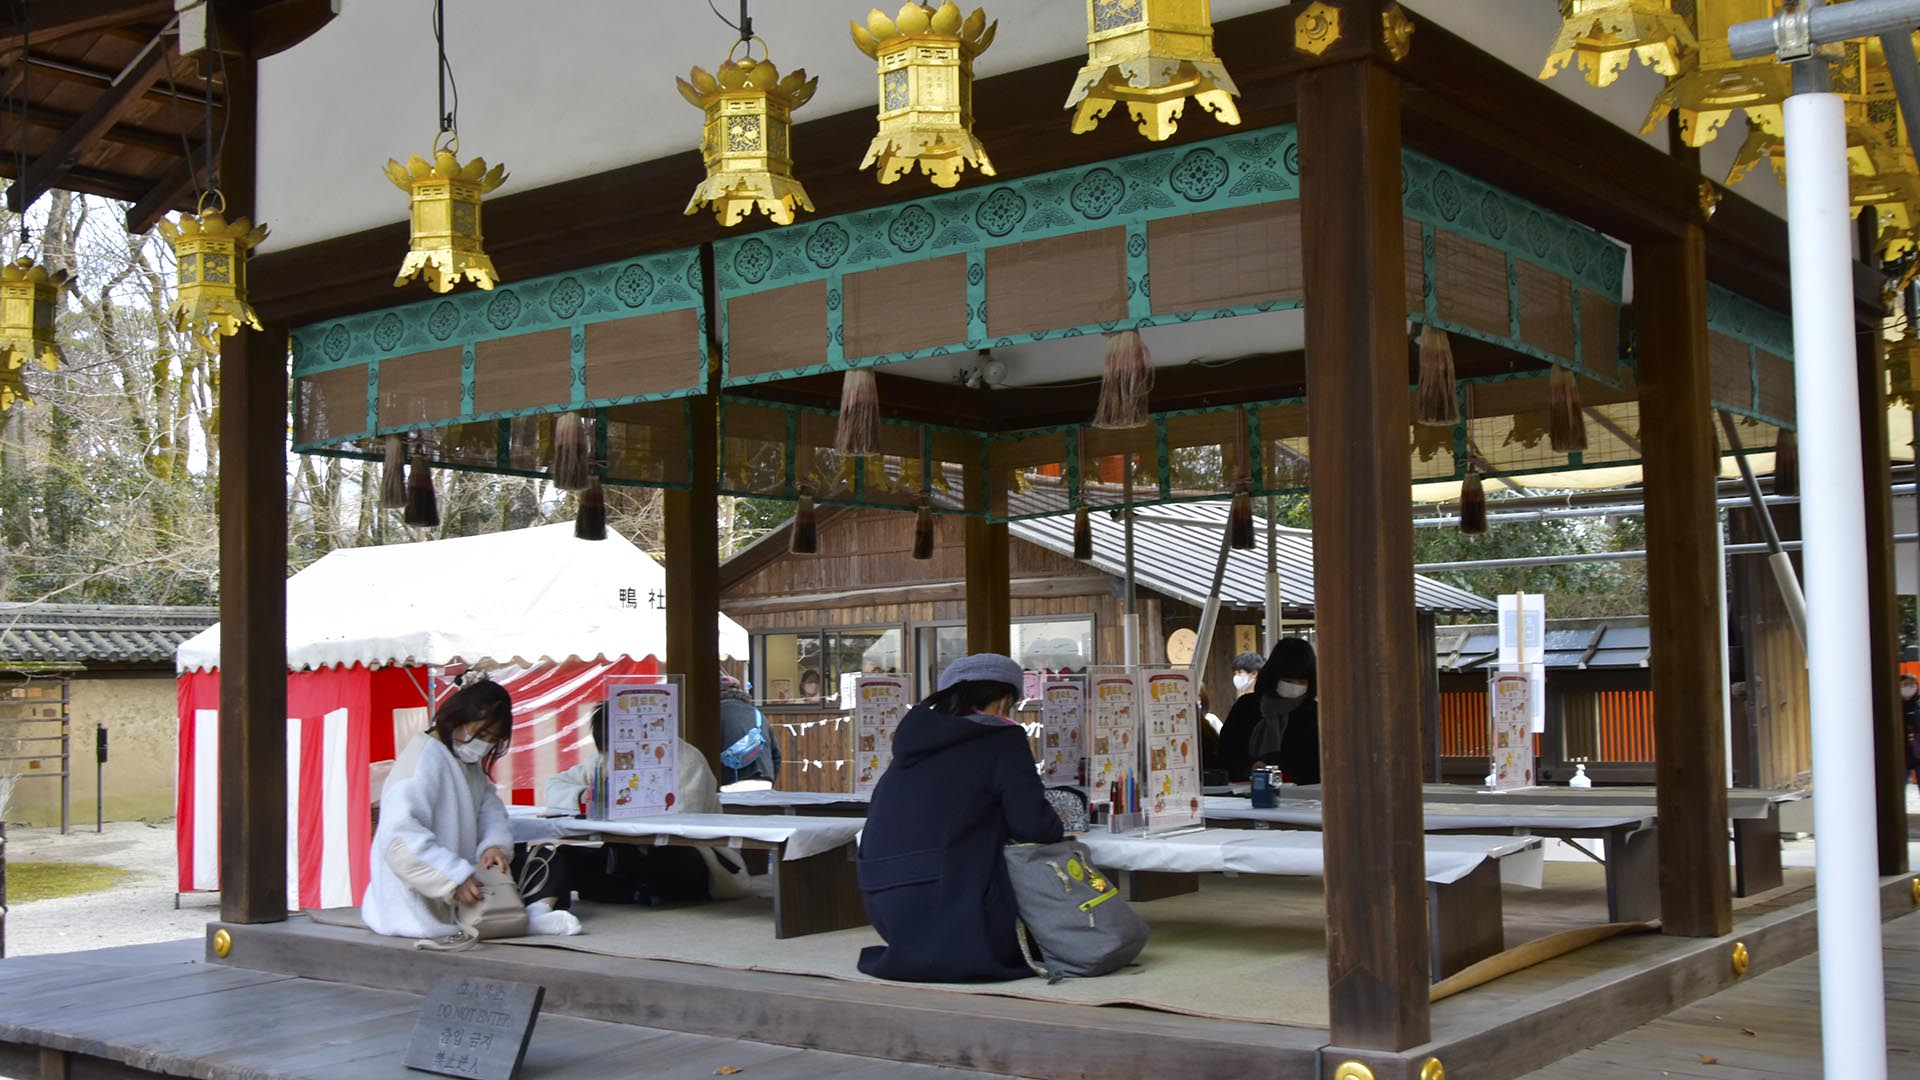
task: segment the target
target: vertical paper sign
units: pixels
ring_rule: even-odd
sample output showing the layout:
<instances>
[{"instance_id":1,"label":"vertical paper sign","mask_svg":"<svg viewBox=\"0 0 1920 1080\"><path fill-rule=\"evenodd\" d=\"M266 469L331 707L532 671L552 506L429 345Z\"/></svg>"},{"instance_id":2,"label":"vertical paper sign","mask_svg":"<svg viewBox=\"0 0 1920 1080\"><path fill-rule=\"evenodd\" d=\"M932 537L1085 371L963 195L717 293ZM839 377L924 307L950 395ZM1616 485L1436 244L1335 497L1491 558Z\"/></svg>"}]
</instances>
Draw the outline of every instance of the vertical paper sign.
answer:
<instances>
[{"instance_id":1,"label":"vertical paper sign","mask_svg":"<svg viewBox=\"0 0 1920 1080\"><path fill-rule=\"evenodd\" d=\"M1152 831L1199 826L1204 822L1200 796L1200 751L1197 696L1191 674L1183 670L1145 672L1142 678L1146 730L1147 776L1146 793L1141 800Z\"/></svg>"},{"instance_id":2,"label":"vertical paper sign","mask_svg":"<svg viewBox=\"0 0 1920 1080\"><path fill-rule=\"evenodd\" d=\"M896 676L862 675L855 680L853 717L854 789L855 794L870 794L891 762L894 733L911 706L905 680Z\"/></svg>"},{"instance_id":3,"label":"vertical paper sign","mask_svg":"<svg viewBox=\"0 0 1920 1080\"><path fill-rule=\"evenodd\" d=\"M1094 674L1091 679L1091 691L1088 758L1089 800L1096 803L1108 801L1112 783L1121 783L1124 794L1128 780L1134 778L1140 725L1135 678L1129 674Z\"/></svg>"},{"instance_id":4,"label":"vertical paper sign","mask_svg":"<svg viewBox=\"0 0 1920 1080\"><path fill-rule=\"evenodd\" d=\"M1506 789L1532 786L1534 757L1530 716L1531 712L1532 682L1528 674L1523 672L1503 671L1491 675L1492 683L1489 696L1491 713L1490 751L1494 789Z\"/></svg>"},{"instance_id":5,"label":"vertical paper sign","mask_svg":"<svg viewBox=\"0 0 1920 1080\"><path fill-rule=\"evenodd\" d=\"M1086 689L1081 679L1048 678L1041 686L1042 714L1042 777L1044 785L1053 786L1085 783L1085 753Z\"/></svg>"},{"instance_id":6,"label":"vertical paper sign","mask_svg":"<svg viewBox=\"0 0 1920 1080\"><path fill-rule=\"evenodd\" d=\"M608 726L606 756L603 768L605 778L604 819L618 820L668 812L677 806L678 738L680 727L680 701L677 686L654 679L607 679Z\"/></svg>"}]
</instances>

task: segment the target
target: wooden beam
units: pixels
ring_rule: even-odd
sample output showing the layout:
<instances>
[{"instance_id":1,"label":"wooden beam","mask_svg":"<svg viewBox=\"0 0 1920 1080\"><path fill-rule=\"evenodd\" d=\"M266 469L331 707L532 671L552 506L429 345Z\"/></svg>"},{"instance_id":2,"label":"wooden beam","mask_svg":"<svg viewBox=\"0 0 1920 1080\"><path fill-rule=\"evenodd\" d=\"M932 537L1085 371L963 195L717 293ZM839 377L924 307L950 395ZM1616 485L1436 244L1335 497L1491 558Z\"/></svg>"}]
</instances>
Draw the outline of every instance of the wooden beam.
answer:
<instances>
[{"instance_id":1,"label":"wooden beam","mask_svg":"<svg viewBox=\"0 0 1920 1080\"><path fill-rule=\"evenodd\" d=\"M688 422L691 429L688 488L663 491L664 543L667 574L667 670L681 675L682 737L717 767L721 750L718 625L720 590L719 580L717 394L719 359L717 341L710 353L707 376L709 392L689 400ZM712 254L710 246L701 251L709 321L715 316Z\"/></svg>"},{"instance_id":2,"label":"wooden beam","mask_svg":"<svg viewBox=\"0 0 1920 1080\"><path fill-rule=\"evenodd\" d=\"M1299 82L1301 209L1311 441L1341 451L1313 455L1310 480L1315 536L1319 722L1324 805L1331 1043L1340 1047L1398 1051L1427 1041L1430 1029L1428 932L1421 801L1420 694L1404 667L1416 646L1407 439L1409 431L1401 199L1400 86L1395 76L1365 58L1306 71ZM1360 27L1377 25L1378 5L1355 3L1343 15Z\"/></svg>"},{"instance_id":3,"label":"wooden beam","mask_svg":"<svg viewBox=\"0 0 1920 1080\"><path fill-rule=\"evenodd\" d=\"M722 602L722 609L732 617L836 607L963 601L967 600L967 583L963 580L920 583L906 586L879 587L820 592L726 598ZM1090 576L1020 578L1009 582L1009 595L1015 598L1052 598L1113 595L1114 579L1106 574Z\"/></svg>"},{"instance_id":4,"label":"wooden beam","mask_svg":"<svg viewBox=\"0 0 1920 1080\"><path fill-rule=\"evenodd\" d=\"M68 37L95 32L144 19L163 19L173 14L173 0L60 0L56 3L38 3L25 7L25 27L20 24L20 14L12 13L0 38L0 52L16 51L28 37L35 44L52 42Z\"/></svg>"},{"instance_id":5,"label":"wooden beam","mask_svg":"<svg viewBox=\"0 0 1920 1080\"><path fill-rule=\"evenodd\" d=\"M1678 239L1641 241L1632 250L1639 375L1652 676L1654 700L1661 913L1665 933L1690 936L1718 936L1731 929L1722 700L1725 685L1714 622L1718 608L1715 534L1719 527L1715 504L1718 461L1713 433L1706 314L1706 236L1697 222Z\"/></svg>"},{"instance_id":6,"label":"wooden beam","mask_svg":"<svg viewBox=\"0 0 1920 1080\"><path fill-rule=\"evenodd\" d=\"M101 134L99 140L137 148L154 153L180 157L203 152L197 147L190 148L180 135L126 124L116 124ZM34 105L25 109L26 119L35 126L48 129L65 130L80 122L81 117L75 113ZM10 111L17 116L21 109L17 105ZM6 152L11 155L14 151L9 147ZM17 89L17 79L12 85Z\"/></svg>"},{"instance_id":7,"label":"wooden beam","mask_svg":"<svg viewBox=\"0 0 1920 1080\"><path fill-rule=\"evenodd\" d=\"M968 651L973 653L991 652L1005 654L1011 650L1010 542L1008 525L992 523L983 518L968 517L965 522L965 590ZM966 498L969 506L984 505L986 476L979 466L970 464L965 473Z\"/></svg>"},{"instance_id":8,"label":"wooden beam","mask_svg":"<svg viewBox=\"0 0 1920 1080\"><path fill-rule=\"evenodd\" d=\"M288 327L283 323L268 323L265 331L223 338L220 368L220 598L222 634L220 674L220 850L222 919L249 924L284 920L292 899L287 895L286 748L287 686L286 647L287 506L285 443L288 420ZM229 207L237 214L251 214L255 198L254 148L257 122L257 68L251 60L237 56L228 62L229 95L234 112L222 163Z\"/></svg>"},{"instance_id":9,"label":"wooden beam","mask_svg":"<svg viewBox=\"0 0 1920 1080\"><path fill-rule=\"evenodd\" d=\"M1886 397L1887 378L1883 332L1877 320L1856 334L1857 371L1860 402L1862 470L1865 492L1869 633L1868 652L1872 681L1873 723L1875 759L1874 779L1879 869L1882 876L1905 874L1908 869L1905 730L1898 690L1900 636L1894 560L1890 454ZM1861 211L1858 226L1862 252L1873 252L1877 235L1877 213L1871 206Z\"/></svg>"},{"instance_id":10,"label":"wooden beam","mask_svg":"<svg viewBox=\"0 0 1920 1080\"><path fill-rule=\"evenodd\" d=\"M1441 699L1437 650L1437 617L1432 611L1419 611L1416 616L1418 641L1415 657L1415 670L1418 681L1423 777L1427 783L1440 783Z\"/></svg>"},{"instance_id":11,"label":"wooden beam","mask_svg":"<svg viewBox=\"0 0 1920 1080\"><path fill-rule=\"evenodd\" d=\"M8 189L8 207L17 214L62 179L77 163L79 156L137 102L164 72L173 54L173 42L165 37L156 37L77 120L31 161L22 179Z\"/></svg>"}]
</instances>

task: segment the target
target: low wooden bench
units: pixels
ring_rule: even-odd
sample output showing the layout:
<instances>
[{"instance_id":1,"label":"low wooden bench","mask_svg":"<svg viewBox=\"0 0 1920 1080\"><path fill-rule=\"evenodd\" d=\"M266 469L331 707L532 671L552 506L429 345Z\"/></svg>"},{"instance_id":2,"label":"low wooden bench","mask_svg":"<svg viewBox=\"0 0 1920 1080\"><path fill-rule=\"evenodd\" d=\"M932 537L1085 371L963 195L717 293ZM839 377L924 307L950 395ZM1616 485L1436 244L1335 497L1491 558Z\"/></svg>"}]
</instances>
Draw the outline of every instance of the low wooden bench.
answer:
<instances>
[{"instance_id":1,"label":"low wooden bench","mask_svg":"<svg viewBox=\"0 0 1920 1080\"><path fill-rule=\"evenodd\" d=\"M1537 888L1541 882L1541 840L1531 837L1451 835L1430 837L1426 850L1431 977L1436 981L1504 950L1501 886L1504 880ZM1096 865L1108 873L1124 873L1129 899L1140 902L1196 891L1200 873L1219 873L1322 877L1325 869L1322 836L1316 832L1207 829L1161 837L1091 832L1082 836Z\"/></svg>"},{"instance_id":2,"label":"low wooden bench","mask_svg":"<svg viewBox=\"0 0 1920 1080\"><path fill-rule=\"evenodd\" d=\"M863 794L826 792L758 790L738 792L720 791L719 796L723 812L730 814L779 814L799 816L866 817L871 797Z\"/></svg>"},{"instance_id":3,"label":"low wooden bench","mask_svg":"<svg viewBox=\"0 0 1920 1080\"><path fill-rule=\"evenodd\" d=\"M608 822L515 813L511 819L516 843L618 843L661 846L714 847L765 853L772 887L775 937L781 939L866 925L868 921L858 884L855 842L865 818L820 817L774 814L668 814Z\"/></svg>"}]
</instances>

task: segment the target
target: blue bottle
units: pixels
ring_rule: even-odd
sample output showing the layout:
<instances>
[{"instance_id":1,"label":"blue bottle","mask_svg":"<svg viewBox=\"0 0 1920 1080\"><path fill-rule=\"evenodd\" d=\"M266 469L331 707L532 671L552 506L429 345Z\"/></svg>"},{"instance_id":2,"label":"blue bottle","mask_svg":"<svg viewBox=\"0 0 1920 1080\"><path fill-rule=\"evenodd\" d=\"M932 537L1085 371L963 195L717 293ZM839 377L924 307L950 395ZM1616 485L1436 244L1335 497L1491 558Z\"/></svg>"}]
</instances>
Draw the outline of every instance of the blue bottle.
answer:
<instances>
[{"instance_id":1,"label":"blue bottle","mask_svg":"<svg viewBox=\"0 0 1920 1080\"><path fill-rule=\"evenodd\" d=\"M1274 808L1276 804L1274 792L1270 783L1270 773L1265 769L1254 769L1251 774L1251 805L1255 808Z\"/></svg>"}]
</instances>

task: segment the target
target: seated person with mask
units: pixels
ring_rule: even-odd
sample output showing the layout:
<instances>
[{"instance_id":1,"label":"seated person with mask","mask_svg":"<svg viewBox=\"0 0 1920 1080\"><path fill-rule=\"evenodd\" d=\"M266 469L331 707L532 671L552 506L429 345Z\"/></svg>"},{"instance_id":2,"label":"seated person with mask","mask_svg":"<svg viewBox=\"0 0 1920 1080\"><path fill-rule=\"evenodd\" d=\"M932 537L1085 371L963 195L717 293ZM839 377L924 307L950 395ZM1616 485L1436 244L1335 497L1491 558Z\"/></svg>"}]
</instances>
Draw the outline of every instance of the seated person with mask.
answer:
<instances>
[{"instance_id":1,"label":"seated person with mask","mask_svg":"<svg viewBox=\"0 0 1920 1080\"><path fill-rule=\"evenodd\" d=\"M1220 737L1220 758L1231 780L1247 781L1254 769L1277 765L1287 782L1305 785L1320 783L1320 770L1314 652L1310 644L1299 638L1281 638L1256 678L1252 691L1236 700L1225 722Z\"/></svg>"}]
</instances>

